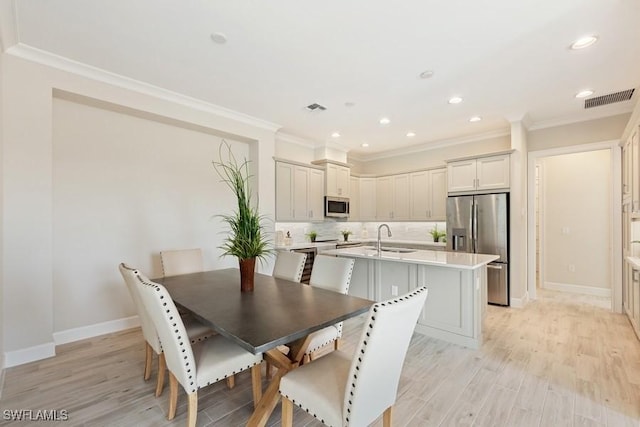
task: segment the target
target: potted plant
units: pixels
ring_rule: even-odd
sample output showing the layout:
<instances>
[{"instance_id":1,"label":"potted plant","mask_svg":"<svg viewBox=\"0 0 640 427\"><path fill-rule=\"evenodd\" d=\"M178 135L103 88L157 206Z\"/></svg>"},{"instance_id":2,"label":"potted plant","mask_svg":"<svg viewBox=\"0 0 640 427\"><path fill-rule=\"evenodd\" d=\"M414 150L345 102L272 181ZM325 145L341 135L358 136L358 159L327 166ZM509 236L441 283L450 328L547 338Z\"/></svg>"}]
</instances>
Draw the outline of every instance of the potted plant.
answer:
<instances>
[{"instance_id":1,"label":"potted plant","mask_svg":"<svg viewBox=\"0 0 640 427\"><path fill-rule=\"evenodd\" d=\"M347 242L349 237L352 233L352 231L348 230L342 230L341 233L345 242Z\"/></svg>"},{"instance_id":2,"label":"potted plant","mask_svg":"<svg viewBox=\"0 0 640 427\"><path fill-rule=\"evenodd\" d=\"M305 235L308 236L311 242L315 242L318 234L317 233L316 231L312 230L310 232Z\"/></svg>"},{"instance_id":3,"label":"potted plant","mask_svg":"<svg viewBox=\"0 0 640 427\"><path fill-rule=\"evenodd\" d=\"M439 242L441 238L445 238L446 237L446 233L447 232L438 230L438 228L437 223L434 228L430 231L430 233L432 237L434 242Z\"/></svg>"},{"instance_id":4,"label":"potted plant","mask_svg":"<svg viewBox=\"0 0 640 427\"><path fill-rule=\"evenodd\" d=\"M213 161L213 166L223 182L231 189L236 197L237 203L236 209L232 214L220 216L230 229L229 234L220 248L224 251L223 256L229 255L237 257L239 261L241 280L241 292L253 291L256 257L262 261L273 251L269 248L262 224L263 217L259 214L257 206L252 206L251 200L252 194L249 183L251 176L249 172L249 162L246 158L240 164L236 159L231 150L231 145L222 139L219 149L219 161Z\"/></svg>"}]
</instances>

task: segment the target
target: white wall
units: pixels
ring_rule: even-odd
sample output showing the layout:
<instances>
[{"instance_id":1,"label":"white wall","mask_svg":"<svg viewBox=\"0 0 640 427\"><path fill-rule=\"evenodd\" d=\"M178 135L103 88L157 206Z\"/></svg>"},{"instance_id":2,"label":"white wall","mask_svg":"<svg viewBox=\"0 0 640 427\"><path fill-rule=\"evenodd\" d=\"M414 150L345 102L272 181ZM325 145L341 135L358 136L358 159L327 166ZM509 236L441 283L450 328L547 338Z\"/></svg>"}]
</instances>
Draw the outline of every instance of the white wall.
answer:
<instances>
[{"instance_id":1,"label":"white wall","mask_svg":"<svg viewBox=\"0 0 640 427\"><path fill-rule=\"evenodd\" d=\"M611 289L610 277L611 271L609 255L611 216L611 165L610 150L597 151L562 155L545 158L542 163L544 242L542 250L545 265L543 281L548 283L592 288ZM575 272L569 271L569 265L575 266Z\"/></svg>"},{"instance_id":2,"label":"white wall","mask_svg":"<svg viewBox=\"0 0 640 427\"><path fill-rule=\"evenodd\" d=\"M286 141L280 138L276 138L275 151L275 157L310 164L314 160L316 160L314 148L310 146L306 146L302 144Z\"/></svg>"},{"instance_id":3,"label":"white wall","mask_svg":"<svg viewBox=\"0 0 640 427\"><path fill-rule=\"evenodd\" d=\"M2 382L2 374L4 366L4 329L2 325L4 316L3 310L4 304L3 289L4 291L3 270L3 263L4 257L3 240L0 238L0 394L1 396ZM4 80L0 78L0 129L4 129L4 110L3 112L4 103L2 102L4 90ZM3 174L0 168L0 224L4 223L4 212L3 205L4 201L3 188ZM3 144L4 133L0 131L0 165L3 164ZM0 75L4 74L4 59L3 55L0 55ZM2 226L0 225L0 230L2 230Z\"/></svg>"},{"instance_id":4,"label":"white wall","mask_svg":"<svg viewBox=\"0 0 640 427\"><path fill-rule=\"evenodd\" d=\"M200 215L215 214L208 200L195 200L187 210L166 212L172 198L184 198L175 188L188 180L181 173L195 173L197 178L188 182L199 186L193 191L199 195L204 192L202 179L212 157L205 147L209 139L214 147L217 135L247 143L257 181L261 213L272 220L275 210L275 174L273 161L276 125L226 111L136 82L46 57L32 56L40 63L16 57L21 51L15 51L2 57L2 177L3 183L2 220L2 310L3 346L8 366L53 355L55 350L53 334L62 332L59 328L78 327L96 331L94 321L117 322L132 312L129 298L123 290L116 290L117 263L125 259L150 269L152 274L159 271L152 257L153 251L189 243L204 245L205 236L196 236L208 226L203 221L179 230L174 229ZM153 171L152 164L168 165L171 160L194 161L197 154L206 165L173 168L176 187L167 192L156 186L144 202L159 201L161 210L149 220L142 217L153 211L147 207L136 207L138 218L120 218L114 204L131 201L135 186L128 188L122 183L122 177L139 178L137 189L146 177L138 175L142 169L158 178L161 168ZM82 121L91 119L112 137L110 150L87 149L93 144L104 141L89 133ZM118 228L132 229L134 221L148 236L162 228L167 234L145 242L133 242L131 235L118 234ZM111 112L98 112L65 102L75 97L114 107ZM128 155L147 153L152 147L154 155L141 170ZM87 308L76 309L90 298L95 298L113 307L91 311ZM224 200L227 196L217 192L211 171L211 189L207 196ZM74 213L64 203L79 205L79 199L85 199L88 205ZM83 266L80 279L70 273L71 264ZM208 242L209 263L215 263L214 243ZM125 129L136 129L134 137L117 134ZM112 111L122 111L137 118L119 116ZM87 236L80 236L78 228L88 229ZM153 117L154 124L139 119ZM173 228L166 227L172 220L177 220ZM113 218L119 222L109 225L105 223ZM92 294L80 284L97 291ZM104 196L113 204L105 204ZM118 166L127 167L119 173Z\"/></svg>"}]
</instances>

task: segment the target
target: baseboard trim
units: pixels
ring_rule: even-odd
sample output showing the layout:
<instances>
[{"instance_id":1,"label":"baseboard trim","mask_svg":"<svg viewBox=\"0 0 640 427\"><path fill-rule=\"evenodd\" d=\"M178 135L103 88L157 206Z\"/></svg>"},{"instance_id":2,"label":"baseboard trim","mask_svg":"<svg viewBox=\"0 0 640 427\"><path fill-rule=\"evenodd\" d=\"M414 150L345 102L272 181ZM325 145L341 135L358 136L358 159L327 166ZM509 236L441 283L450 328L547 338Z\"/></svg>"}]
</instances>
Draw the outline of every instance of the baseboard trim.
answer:
<instances>
[{"instance_id":1,"label":"baseboard trim","mask_svg":"<svg viewBox=\"0 0 640 427\"><path fill-rule=\"evenodd\" d=\"M55 356L55 345L52 341L48 343L42 344L35 346L7 352L6 351L4 356L5 368L8 368L44 359Z\"/></svg>"},{"instance_id":2,"label":"baseboard trim","mask_svg":"<svg viewBox=\"0 0 640 427\"><path fill-rule=\"evenodd\" d=\"M580 294L611 298L611 289L586 286L570 284L553 282L543 282L543 288L553 290L573 293Z\"/></svg>"},{"instance_id":3,"label":"baseboard trim","mask_svg":"<svg viewBox=\"0 0 640 427\"><path fill-rule=\"evenodd\" d=\"M140 326L140 322L139 317L137 315L129 317L86 326L59 331L53 334L53 338L55 345L59 345L73 342L102 335L116 332Z\"/></svg>"},{"instance_id":4,"label":"baseboard trim","mask_svg":"<svg viewBox=\"0 0 640 427\"><path fill-rule=\"evenodd\" d=\"M510 300L510 306L514 308L522 308L526 306L530 300L528 291L526 291L522 298L517 298L511 297Z\"/></svg>"}]
</instances>

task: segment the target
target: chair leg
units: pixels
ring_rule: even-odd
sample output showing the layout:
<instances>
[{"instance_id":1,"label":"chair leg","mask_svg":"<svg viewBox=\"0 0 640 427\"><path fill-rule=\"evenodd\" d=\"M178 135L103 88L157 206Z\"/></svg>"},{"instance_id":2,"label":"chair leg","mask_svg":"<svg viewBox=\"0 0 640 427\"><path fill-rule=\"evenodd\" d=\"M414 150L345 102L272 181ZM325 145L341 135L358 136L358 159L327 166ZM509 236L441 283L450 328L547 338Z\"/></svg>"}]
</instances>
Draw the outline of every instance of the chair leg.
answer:
<instances>
[{"instance_id":1,"label":"chair leg","mask_svg":"<svg viewBox=\"0 0 640 427\"><path fill-rule=\"evenodd\" d=\"M233 389L235 386L235 375L232 375L226 378L227 389Z\"/></svg>"},{"instance_id":2,"label":"chair leg","mask_svg":"<svg viewBox=\"0 0 640 427\"><path fill-rule=\"evenodd\" d=\"M385 410L383 414L383 427L391 427L392 423L392 413L393 405L392 405Z\"/></svg>"},{"instance_id":3,"label":"chair leg","mask_svg":"<svg viewBox=\"0 0 640 427\"><path fill-rule=\"evenodd\" d=\"M293 405L292 401L282 395L281 427L292 427L293 409Z\"/></svg>"},{"instance_id":4,"label":"chair leg","mask_svg":"<svg viewBox=\"0 0 640 427\"><path fill-rule=\"evenodd\" d=\"M178 389L178 382L176 378L170 370L169 373L170 394L169 399L169 411L167 419L172 421L175 417L177 405Z\"/></svg>"},{"instance_id":5,"label":"chair leg","mask_svg":"<svg viewBox=\"0 0 640 427\"><path fill-rule=\"evenodd\" d=\"M261 368L261 364L256 364L251 368L252 384L252 388L254 404L254 408L257 408L258 403L262 396L262 387Z\"/></svg>"},{"instance_id":6,"label":"chair leg","mask_svg":"<svg viewBox=\"0 0 640 427\"><path fill-rule=\"evenodd\" d=\"M155 396L158 397L162 394L164 385L164 381L166 368L166 364L165 357L164 353L160 353L158 356L158 364L157 383L156 387Z\"/></svg>"},{"instance_id":7,"label":"chair leg","mask_svg":"<svg viewBox=\"0 0 640 427\"><path fill-rule=\"evenodd\" d=\"M144 379L145 381L149 380L151 373L152 358L154 352L152 348L149 344L149 343L145 341L145 358L144 375Z\"/></svg>"},{"instance_id":8,"label":"chair leg","mask_svg":"<svg viewBox=\"0 0 640 427\"><path fill-rule=\"evenodd\" d=\"M197 391L188 395L188 414L187 427L195 427L196 423L198 407L198 400Z\"/></svg>"},{"instance_id":9,"label":"chair leg","mask_svg":"<svg viewBox=\"0 0 640 427\"><path fill-rule=\"evenodd\" d=\"M266 372L265 376L267 380L270 380L272 377L272 367L271 363L267 361L266 364Z\"/></svg>"},{"instance_id":10,"label":"chair leg","mask_svg":"<svg viewBox=\"0 0 640 427\"><path fill-rule=\"evenodd\" d=\"M335 350L339 350L341 345L341 339L336 339L334 342L334 348Z\"/></svg>"}]
</instances>

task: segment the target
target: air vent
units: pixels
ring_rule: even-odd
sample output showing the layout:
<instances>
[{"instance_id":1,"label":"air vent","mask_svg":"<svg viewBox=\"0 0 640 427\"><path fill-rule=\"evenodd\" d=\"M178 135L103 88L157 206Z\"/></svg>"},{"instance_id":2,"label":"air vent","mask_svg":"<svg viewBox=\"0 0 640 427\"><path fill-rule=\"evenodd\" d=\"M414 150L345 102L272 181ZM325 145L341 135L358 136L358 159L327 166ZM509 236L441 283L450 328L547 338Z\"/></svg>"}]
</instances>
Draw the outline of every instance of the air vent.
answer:
<instances>
[{"instance_id":1,"label":"air vent","mask_svg":"<svg viewBox=\"0 0 640 427\"><path fill-rule=\"evenodd\" d=\"M305 107L308 111L314 112L315 111L324 111L327 109L324 106L317 103L313 103Z\"/></svg>"},{"instance_id":2,"label":"air vent","mask_svg":"<svg viewBox=\"0 0 640 427\"><path fill-rule=\"evenodd\" d=\"M584 105L584 109L606 105L614 103L626 101L631 99L633 95L635 89L631 89L622 91L597 97L586 99Z\"/></svg>"}]
</instances>

